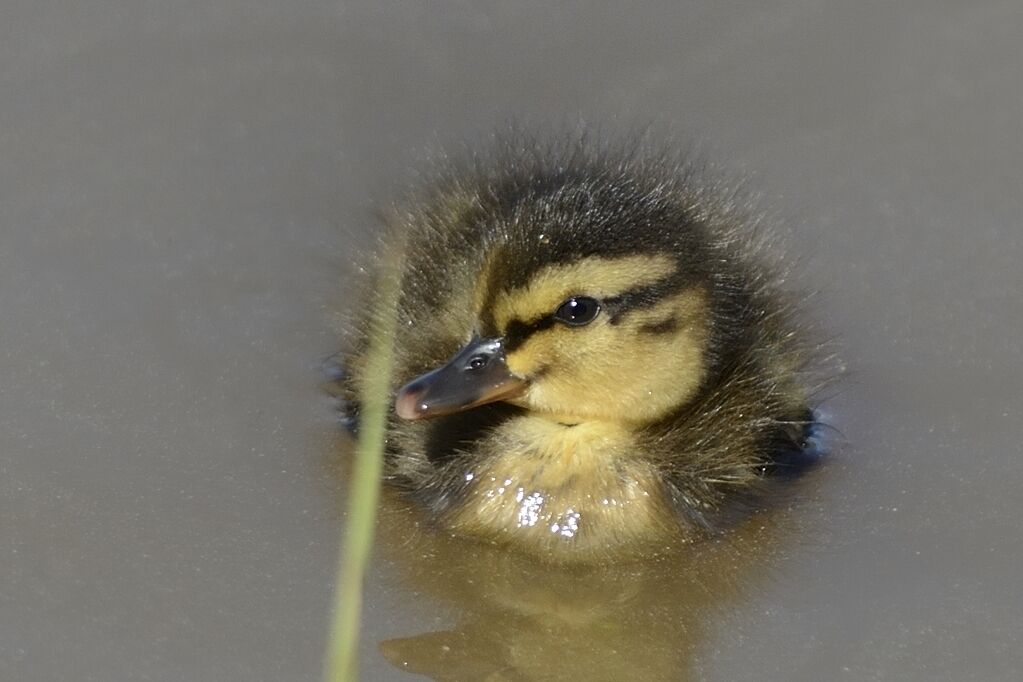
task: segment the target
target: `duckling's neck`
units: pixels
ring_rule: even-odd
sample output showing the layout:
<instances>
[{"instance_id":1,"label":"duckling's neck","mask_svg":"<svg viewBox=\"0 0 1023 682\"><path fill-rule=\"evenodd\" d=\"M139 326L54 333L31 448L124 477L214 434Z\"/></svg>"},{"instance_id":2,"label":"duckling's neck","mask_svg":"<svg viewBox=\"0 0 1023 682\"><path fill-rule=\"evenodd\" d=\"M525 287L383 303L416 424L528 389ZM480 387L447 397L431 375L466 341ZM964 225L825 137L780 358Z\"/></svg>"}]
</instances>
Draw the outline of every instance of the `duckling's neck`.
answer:
<instances>
[{"instance_id":1,"label":"duckling's neck","mask_svg":"<svg viewBox=\"0 0 1023 682\"><path fill-rule=\"evenodd\" d=\"M569 415L525 414L502 424L487 441L485 456L473 470L466 473L467 491L462 503L452 513L451 524L458 530L496 541L514 541L546 554L571 549L574 555L588 550L603 551L621 545L658 540L670 525L671 516L661 482L654 468L642 458L637 435L623 424L611 422L573 420Z\"/></svg>"}]
</instances>

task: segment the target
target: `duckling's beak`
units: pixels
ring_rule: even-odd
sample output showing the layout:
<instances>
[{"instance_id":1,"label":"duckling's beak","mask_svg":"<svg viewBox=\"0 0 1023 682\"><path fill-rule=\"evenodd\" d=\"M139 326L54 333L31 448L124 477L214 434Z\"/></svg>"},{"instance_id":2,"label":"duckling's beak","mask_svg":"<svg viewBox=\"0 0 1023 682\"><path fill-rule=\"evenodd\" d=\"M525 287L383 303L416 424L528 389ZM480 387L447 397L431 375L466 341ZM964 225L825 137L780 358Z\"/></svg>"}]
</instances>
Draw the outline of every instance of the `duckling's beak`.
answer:
<instances>
[{"instance_id":1,"label":"duckling's beak","mask_svg":"<svg viewBox=\"0 0 1023 682\"><path fill-rule=\"evenodd\" d=\"M527 381L511 373L506 363L501 339L474 339L456 353L447 363L414 379L400 389L395 400L395 411L401 418L413 420L445 415L519 395L526 389Z\"/></svg>"}]
</instances>

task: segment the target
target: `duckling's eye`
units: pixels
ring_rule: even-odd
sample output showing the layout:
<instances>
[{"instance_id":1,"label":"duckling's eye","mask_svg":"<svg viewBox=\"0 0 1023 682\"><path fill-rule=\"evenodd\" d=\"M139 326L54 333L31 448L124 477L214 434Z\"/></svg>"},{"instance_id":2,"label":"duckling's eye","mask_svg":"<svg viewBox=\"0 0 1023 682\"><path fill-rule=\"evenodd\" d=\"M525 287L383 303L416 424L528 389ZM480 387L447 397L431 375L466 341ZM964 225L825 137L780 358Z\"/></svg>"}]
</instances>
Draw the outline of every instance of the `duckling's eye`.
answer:
<instances>
[{"instance_id":1,"label":"duckling's eye","mask_svg":"<svg viewBox=\"0 0 1023 682\"><path fill-rule=\"evenodd\" d=\"M582 326L588 324L596 317L600 310L600 305L597 300L589 297L572 297L560 305L554 315L555 319L572 326Z\"/></svg>"}]
</instances>

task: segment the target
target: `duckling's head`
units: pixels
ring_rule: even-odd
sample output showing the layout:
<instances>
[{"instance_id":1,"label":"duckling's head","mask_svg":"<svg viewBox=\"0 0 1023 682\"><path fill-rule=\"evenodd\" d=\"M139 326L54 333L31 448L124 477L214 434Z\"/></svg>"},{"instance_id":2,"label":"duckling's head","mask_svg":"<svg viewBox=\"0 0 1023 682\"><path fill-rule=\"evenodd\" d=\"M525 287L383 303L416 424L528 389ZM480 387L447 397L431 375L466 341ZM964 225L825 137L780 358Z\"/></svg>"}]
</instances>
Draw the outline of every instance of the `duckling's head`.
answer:
<instances>
[{"instance_id":1,"label":"duckling's head","mask_svg":"<svg viewBox=\"0 0 1023 682\"><path fill-rule=\"evenodd\" d=\"M395 405L399 417L418 419L450 414L500 400L566 424L596 421L651 423L681 408L695 396L711 371L735 296L720 296L729 266L711 244L697 216L687 211L682 200L663 187L645 186L635 174L618 176L607 169L599 174L554 169L541 176L534 169L527 184L507 180L475 195L454 220L475 224L476 230L455 231L466 239L463 249L477 257L468 259L471 294L460 300L468 312L463 345L449 360L408 382L399 392Z\"/></svg>"},{"instance_id":2,"label":"duckling's head","mask_svg":"<svg viewBox=\"0 0 1023 682\"><path fill-rule=\"evenodd\" d=\"M705 374L705 353L708 337L707 292L697 284L686 286L679 283L679 265L671 256L654 252L611 257L594 256L567 263L552 263L537 269L523 282L503 276L499 249L477 288L477 325L470 340L446 363L403 386L395 406L400 417L412 419L441 415L503 400L569 424L588 420L649 422L686 402L696 393Z\"/></svg>"},{"instance_id":3,"label":"duckling's head","mask_svg":"<svg viewBox=\"0 0 1023 682\"><path fill-rule=\"evenodd\" d=\"M573 144L553 151L514 143L477 165L442 176L393 215L402 258L395 338L396 417L388 424L388 479L406 490L452 532L527 548L541 556L591 557L659 549L667 543L694 539L754 506L771 471L785 469L801 449L811 418L802 368L808 359L794 307L769 261L761 260L756 229L736 196L662 156L603 151ZM357 348L351 358L350 392L357 405L366 358Z\"/></svg>"}]
</instances>

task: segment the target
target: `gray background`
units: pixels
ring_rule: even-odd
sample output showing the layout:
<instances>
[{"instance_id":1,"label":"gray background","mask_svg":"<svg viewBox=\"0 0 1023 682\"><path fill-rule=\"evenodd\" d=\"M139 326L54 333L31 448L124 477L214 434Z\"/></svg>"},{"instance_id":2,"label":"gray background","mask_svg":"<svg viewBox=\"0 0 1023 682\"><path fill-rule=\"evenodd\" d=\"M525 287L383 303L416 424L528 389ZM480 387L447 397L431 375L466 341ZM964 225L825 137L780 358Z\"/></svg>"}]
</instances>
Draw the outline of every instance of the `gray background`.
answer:
<instances>
[{"instance_id":1,"label":"gray background","mask_svg":"<svg viewBox=\"0 0 1023 682\"><path fill-rule=\"evenodd\" d=\"M795 230L808 284L826 291L815 312L841 340L852 375L830 409L846 438L804 513L814 532L786 549L779 572L710 626L692 673L697 680L1014 680L1023 677L1021 558L1023 370L1023 229L1023 5L1017 0L918 2L474 3L5 0L0 4L0 680L318 680L342 502L329 461L343 444L318 385L318 362L337 347L335 311L345 306L344 275L373 228L373 207L400 186L425 147L479 135L508 120L570 122L582 117L613 129L652 122L689 135L729 170L748 174ZM363 664L366 679L412 679L380 658L377 641L432 628L441 611L377 578L370 584Z\"/></svg>"}]
</instances>

